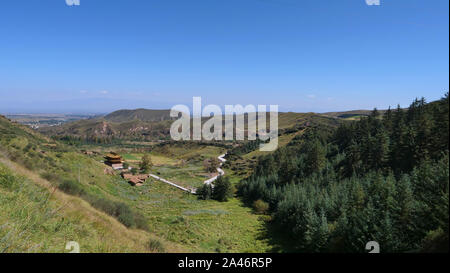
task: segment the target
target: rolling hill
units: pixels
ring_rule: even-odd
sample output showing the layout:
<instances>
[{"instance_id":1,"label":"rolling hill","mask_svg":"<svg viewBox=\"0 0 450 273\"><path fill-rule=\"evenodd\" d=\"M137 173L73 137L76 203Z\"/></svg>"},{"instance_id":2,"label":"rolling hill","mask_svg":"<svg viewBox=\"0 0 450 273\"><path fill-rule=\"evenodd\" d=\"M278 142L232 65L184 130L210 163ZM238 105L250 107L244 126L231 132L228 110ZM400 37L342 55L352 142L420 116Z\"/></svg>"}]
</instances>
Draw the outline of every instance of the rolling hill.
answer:
<instances>
[{"instance_id":1,"label":"rolling hill","mask_svg":"<svg viewBox=\"0 0 450 273\"><path fill-rule=\"evenodd\" d=\"M100 118L86 119L67 123L57 126L39 128L39 131L45 135L60 138L67 137L93 141L97 141L126 140L151 141L160 140L170 140L170 127L173 121L169 116L169 110L157 110L138 109L134 110L119 110ZM336 117L312 113L297 113L290 112L286 113L279 113L279 129L281 133L298 131L300 127L315 125L328 125L334 127L338 126L342 119ZM209 118L203 118L201 122L205 122Z\"/></svg>"},{"instance_id":2,"label":"rolling hill","mask_svg":"<svg viewBox=\"0 0 450 273\"><path fill-rule=\"evenodd\" d=\"M114 178L104 173L104 165L58 142L53 141L27 127L10 121L0 115L0 212L0 252L64 252L67 241L76 241L80 243L81 252L138 252L185 251L182 247L157 237L146 230L145 225L137 224L138 212L119 200L108 188L111 183L115 183ZM150 242L157 242L165 247L152 248ZM127 218L133 222L128 222Z\"/></svg>"},{"instance_id":3,"label":"rolling hill","mask_svg":"<svg viewBox=\"0 0 450 273\"><path fill-rule=\"evenodd\" d=\"M128 122L137 120L147 122L156 122L160 121L171 120L170 114L170 110L162 110L140 109L133 110L120 110L110 113L103 118L107 121L120 123L123 122Z\"/></svg>"}]
</instances>

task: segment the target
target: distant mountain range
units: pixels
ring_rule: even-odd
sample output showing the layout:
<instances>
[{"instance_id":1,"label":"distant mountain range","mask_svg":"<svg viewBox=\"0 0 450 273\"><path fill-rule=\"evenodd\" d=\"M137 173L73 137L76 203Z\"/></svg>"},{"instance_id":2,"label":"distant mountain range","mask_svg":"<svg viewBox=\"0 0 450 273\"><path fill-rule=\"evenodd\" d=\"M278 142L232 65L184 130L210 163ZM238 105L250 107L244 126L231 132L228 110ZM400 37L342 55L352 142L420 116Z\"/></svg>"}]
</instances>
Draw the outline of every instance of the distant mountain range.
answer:
<instances>
[{"instance_id":1,"label":"distant mountain range","mask_svg":"<svg viewBox=\"0 0 450 273\"><path fill-rule=\"evenodd\" d=\"M170 139L170 127L175 118L170 118L170 110L134 109L136 110L119 110L102 117L98 117L89 119L84 119L66 123L58 126L39 128L39 131L45 135L59 137L73 137L85 139L106 139L139 140L166 140ZM311 113L279 113L279 132L295 130L303 126L310 126L316 124L326 124L334 127L340 123L340 118L321 114ZM202 118L203 122L209 118ZM365 112L370 114L370 111Z\"/></svg>"},{"instance_id":2,"label":"distant mountain range","mask_svg":"<svg viewBox=\"0 0 450 273\"><path fill-rule=\"evenodd\" d=\"M331 112L323 113L323 115L337 118L346 119L352 118L365 116L369 116L373 110L350 110L352 111L336 112ZM387 110L379 110L377 111L381 114L384 114Z\"/></svg>"},{"instance_id":3,"label":"distant mountain range","mask_svg":"<svg viewBox=\"0 0 450 273\"><path fill-rule=\"evenodd\" d=\"M115 122L128 122L136 120L140 121L149 122L156 122L160 121L171 120L170 114L170 110L162 110L140 109L133 110L120 110L110 113L103 118L108 121Z\"/></svg>"}]
</instances>

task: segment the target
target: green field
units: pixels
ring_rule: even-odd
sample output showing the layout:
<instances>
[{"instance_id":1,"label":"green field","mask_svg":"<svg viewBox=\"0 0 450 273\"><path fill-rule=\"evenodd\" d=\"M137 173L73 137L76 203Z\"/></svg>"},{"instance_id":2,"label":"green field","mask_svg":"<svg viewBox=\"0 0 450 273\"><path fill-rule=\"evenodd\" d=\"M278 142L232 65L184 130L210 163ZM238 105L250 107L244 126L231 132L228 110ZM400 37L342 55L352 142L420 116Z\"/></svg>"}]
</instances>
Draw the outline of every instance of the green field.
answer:
<instances>
[{"instance_id":1,"label":"green field","mask_svg":"<svg viewBox=\"0 0 450 273\"><path fill-rule=\"evenodd\" d=\"M158 181L152 181L139 188L133 188L117 179L112 186L116 190L115 194L140 211L144 213L148 220L151 232L166 240L181 244L195 252L263 252L268 251L272 248L264 237L264 221L252 213L252 209L244 206L240 200L234 198L227 202L208 201L198 200L196 196L184 192Z\"/></svg>"}]
</instances>

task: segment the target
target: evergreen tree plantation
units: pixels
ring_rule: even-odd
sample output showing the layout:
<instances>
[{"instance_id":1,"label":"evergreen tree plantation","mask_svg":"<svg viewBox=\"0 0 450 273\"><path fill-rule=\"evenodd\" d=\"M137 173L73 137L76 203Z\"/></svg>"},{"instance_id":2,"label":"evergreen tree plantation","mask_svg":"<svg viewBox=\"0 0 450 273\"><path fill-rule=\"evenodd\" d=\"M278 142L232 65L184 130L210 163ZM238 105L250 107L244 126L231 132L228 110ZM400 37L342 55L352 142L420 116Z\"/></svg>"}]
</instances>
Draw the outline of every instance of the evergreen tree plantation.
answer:
<instances>
[{"instance_id":1,"label":"evergreen tree plantation","mask_svg":"<svg viewBox=\"0 0 450 273\"><path fill-rule=\"evenodd\" d=\"M449 102L447 93L441 100L426 104L424 99L414 101L408 109L390 109L381 114L376 109L368 116L356 121L344 123L331 132L309 127L305 133L296 137L286 146L269 155L260 157L251 176L239 183L239 193L249 205L260 199L269 204L269 213L273 216L272 224L285 232L286 240L293 242L293 251L306 252L365 252L365 245L370 241L378 241L382 252L421 252L448 251L449 217Z\"/></svg>"}]
</instances>

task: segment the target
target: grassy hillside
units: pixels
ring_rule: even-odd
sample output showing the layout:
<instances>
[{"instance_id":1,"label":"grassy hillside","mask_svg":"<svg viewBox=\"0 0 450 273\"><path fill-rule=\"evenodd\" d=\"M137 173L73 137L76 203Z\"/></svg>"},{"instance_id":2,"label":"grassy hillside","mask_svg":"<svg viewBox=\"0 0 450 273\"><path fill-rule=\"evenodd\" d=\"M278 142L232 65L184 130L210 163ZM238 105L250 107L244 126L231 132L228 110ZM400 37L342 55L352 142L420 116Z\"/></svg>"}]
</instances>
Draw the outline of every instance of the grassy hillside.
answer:
<instances>
[{"instance_id":1,"label":"grassy hillside","mask_svg":"<svg viewBox=\"0 0 450 273\"><path fill-rule=\"evenodd\" d=\"M106 143L121 143L126 140L141 141L170 140L170 127L173 121L169 116L169 110L156 110L139 109L135 110L120 110L112 113L102 118L80 120L56 126L40 128L40 132L48 136L55 137L62 140L73 142ZM312 124L329 126L339 126L340 119L332 115L330 116L311 113L290 113L279 113L278 119L279 123L278 126L281 133L288 131L296 130L300 127L310 126ZM267 128L269 128L269 118L267 118ZM209 120L203 117L202 122ZM247 123L244 129L247 132Z\"/></svg>"},{"instance_id":2,"label":"grassy hillside","mask_svg":"<svg viewBox=\"0 0 450 273\"><path fill-rule=\"evenodd\" d=\"M88 203L80 198L65 194L54 187L51 183L20 166L4 158L0 158L0 211L0 252L48 252L57 253L66 252L65 247L68 241L75 241L79 243L81 252L157 252L165 251L176 252L185 252L184 248L163 240L147 232L133 229L128 229L112 217L94 208ZM161 242L164 247L156 249L151 247L150 242Z\"/></svg>"},{"instance_id":3,"label":"grassy hillside","mask_svg":"<svg viewBox=\"0 0 450 273\"><path fill-rule=\"evenodd\" d=\"M335 112L331 112L323 113L322 115L324 116L337 118L347 120L357 120L363 117L367 117L371 115L372 110L353 110L351 111ZM388 110L379 110L377 111L381 113L379 114L383 114Z\"/></svg>"},{"instance_id":4,"label":"grassy hillside","mask_svg":"<svg viewBox=\"0 0 450 273\"><path fill-rule=\"evenodd\" d=\"M170 110L161 110L139 109L133 110L119 110L109 114L104 117L105 120L113 122L125 122L137 120L142 121L158 121L171 120L170 114Z\"/></svg>"},{"instance_id":5,"label":"grassy hillside","mask_svg":"<svg viewBox=\"0 0 450 273\"><path fill-rule=\"evenodd\" d=\"M273 248L264 235L265 222L249 208L245 207L239 199L233 198L227 203L198 200L196 196L186 194L159 181L149 181L142 187L132 187L117 174L109 175L105 173L105 165L100 162L98 156L87 156L80 153L74 148L49 139L25 127L0 118L0 139L1 161L8 166L3 168L8 181L18 181L31 187L43 187L42 191L30 190L22 196L17 194L15 189L1 189L9 199L2 200L1 209L10 210L12 215L6 214L1 219L0 226L5 227L0 234L17 247L7 248L9 252L25 251L60 251L64 240L78 240L86 252L146 252L162 251L173 252L260 252L269 251ZM33 200L46 200L45 196L54 191L56 192L48 200L50 208L64 208L44 222L58 226L62 216L68 223L66 228L58 232L40 225L44 220L37 220L33 227L24 232L37 235L29 247L20 248L21 239L8 234L12 229L8 225L12 223L19 228L28 221L17 202L32 202ZM187 170L208 156L217 156L223 152L223 148L213 146L193 145L189 150L178 145L162 145L150 153L162 168L185 161ZM140 154L130 153L126 156L132 160L139 160ZM33 244L38 244L48 242L44 248L32 248ZM44 207L39 201L26 209ZM151 245L163 245L155 249L150 246L150 241L157 242ZM35 216L46 215L48 211L41 211ZM77 221L87 224L81 229ZM188 172L177 174L182 179ZM18 235L23 232L17 229ZM36 195L28 195L29 191ZM193 174L199 175L194 169Z\"/></svg>"},{"instance_id":6,"label":"grassy hillside","mask_svg":"<svg viewBox=\"0 0 450 273\"><path fill-rule=\"evenodd\" d=\"M106 120L102 118L97 119L81 120L74 122L68 123L58 126L40 128L39 131L44 134L50 136L63 140L88 142L93 143L110 143L119 142L125 140L147 141L152 140L165 140L169 139L171 121L168 120L156 122L135 120L120 122L114 122Z\"/></svg>"},{"instance_id":7,"label":"grassy hillside","mask_svg":"<svg viewBox=\"0 0 450 273\"><path fill-rule=\"evenodd\" d=\"M3 251L39 251L58 252L66 245L60 246L60 237L78 239L86 251L109 251L116 252L129 251L133 252L154 251L146 248L150 239L154 237L151 233L142 230L138 231L136 223L132 224L124 217L138 217L137 211L121 205L119 198L113 196L105 190L110 182L116 178L104 174L104 166L100 163L93 160L59 143L51 141L24 126L10 122L5 118L0 116L0 151L2 199L2 211L8 211L8 214L3 214L0 223L2 230L2 242L8 242ZM56 223L62 219L64 225L66 220L72 233L57 232L54 230L45 228L46 223ZM34 234L37 246L7 247L9 245L19 244L27 233ZM109 237L114 237L111 242L117 242L117 247L105 242ZM175 251L183 249L169 244L166 248ZM114 212L109 210L111 206L122 209ZM91 233L95 236L98 240L90 239ZM71 193L71 197L63 192ZM88 225L82 225L78 223L88 223ZM75 188L79 193L74 194ZM25 205L16 206L21 203Z\"/></svg>"}]
</instances>

